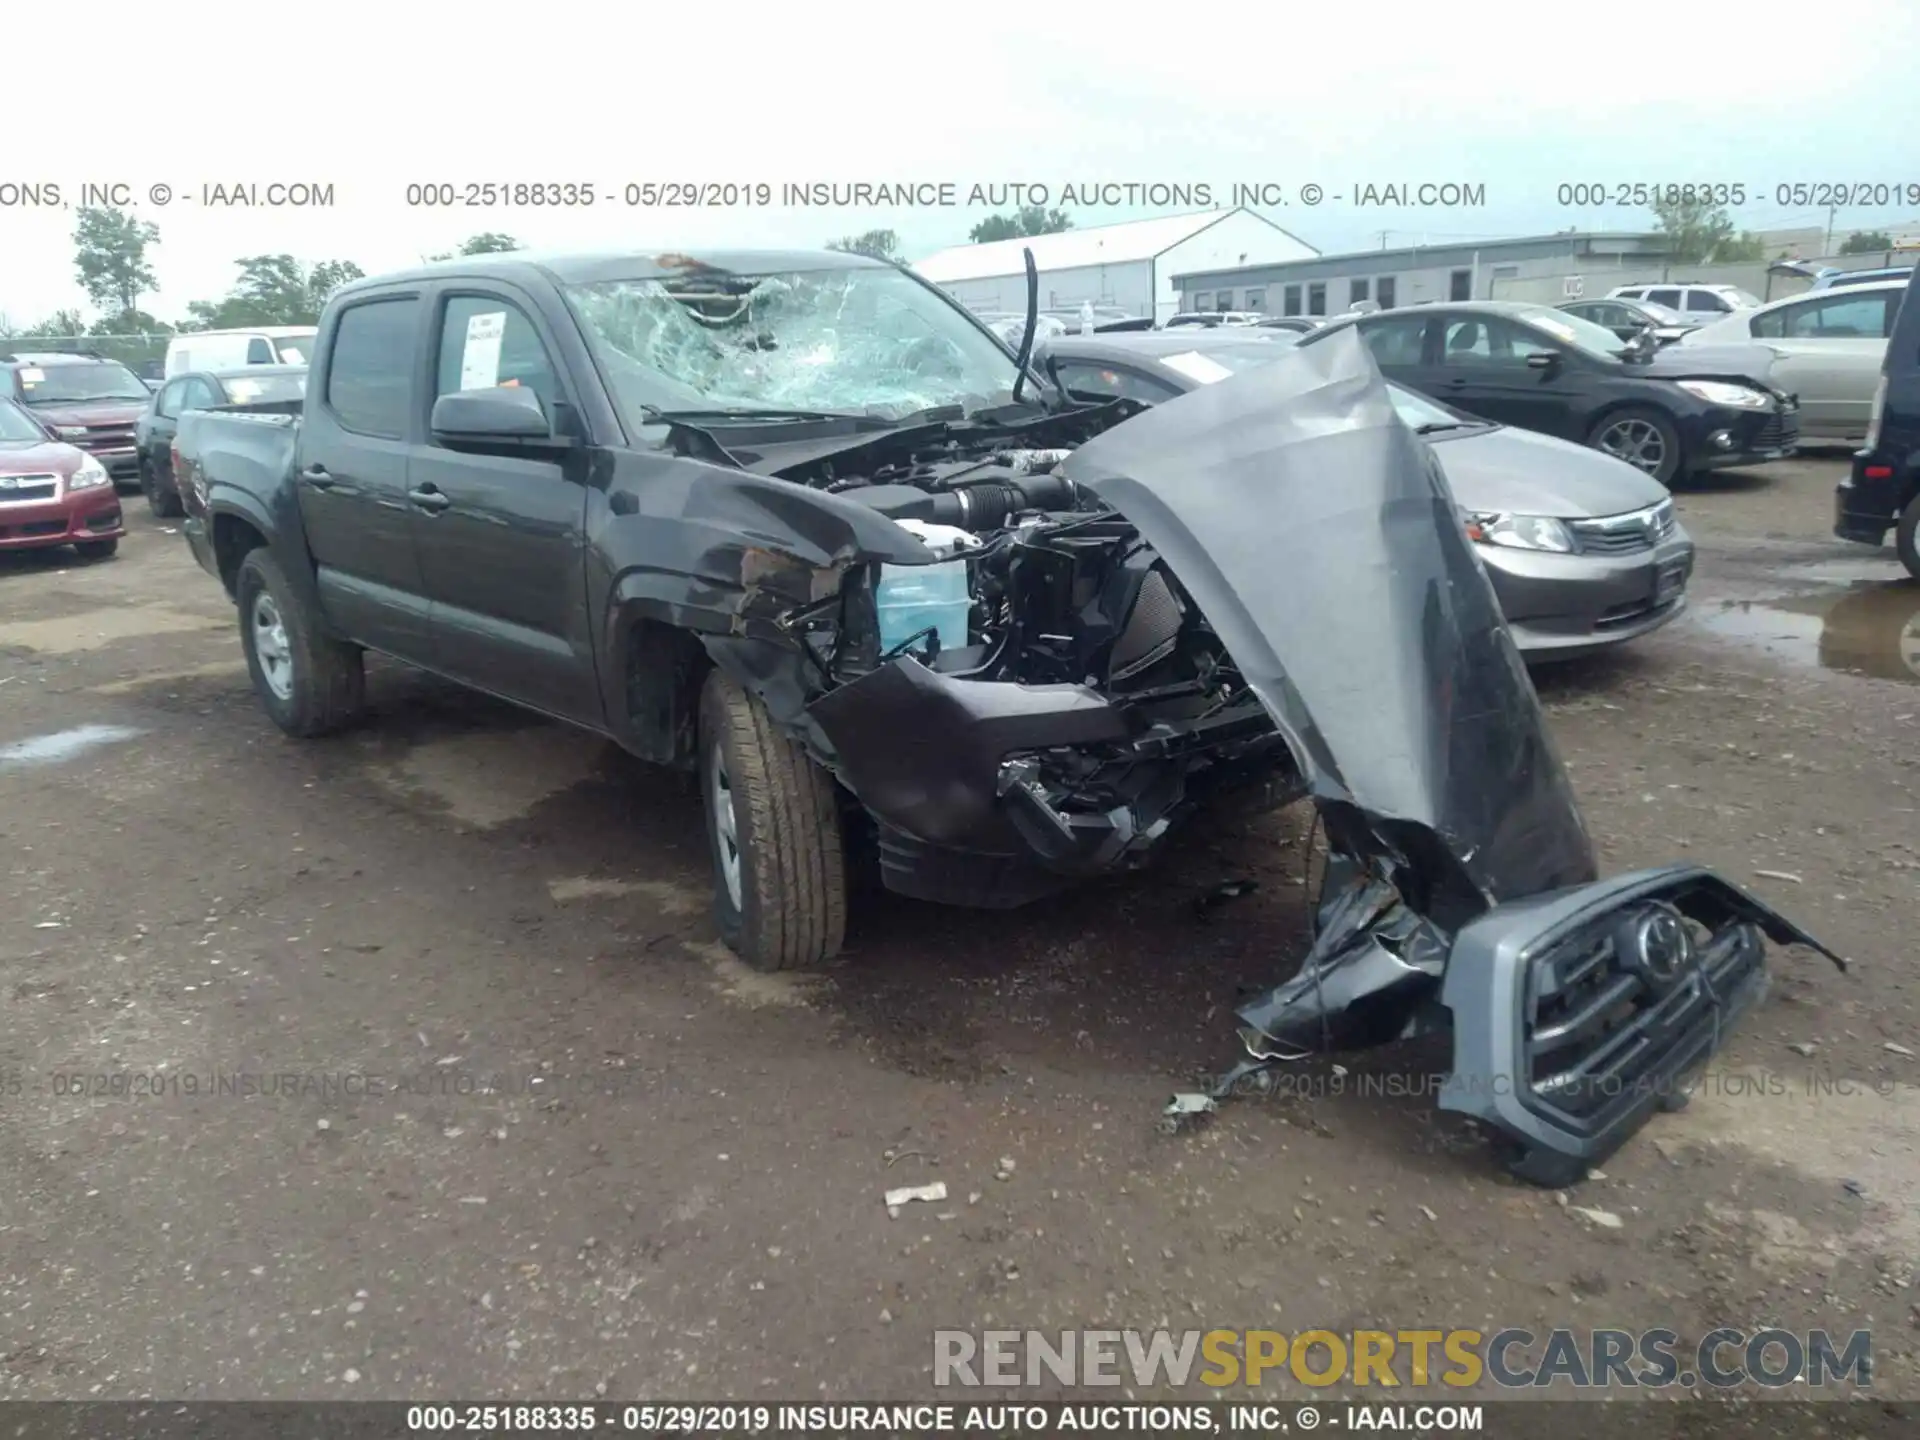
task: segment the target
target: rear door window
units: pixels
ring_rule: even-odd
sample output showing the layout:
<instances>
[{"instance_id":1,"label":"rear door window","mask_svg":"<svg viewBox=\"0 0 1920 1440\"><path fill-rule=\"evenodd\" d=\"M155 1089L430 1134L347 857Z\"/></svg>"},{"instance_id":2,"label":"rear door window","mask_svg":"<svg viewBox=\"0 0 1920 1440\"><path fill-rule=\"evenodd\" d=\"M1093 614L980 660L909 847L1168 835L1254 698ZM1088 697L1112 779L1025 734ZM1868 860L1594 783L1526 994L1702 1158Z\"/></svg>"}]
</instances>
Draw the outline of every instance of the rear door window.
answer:
<instances>
[{"instance_id":1,"label":"rear door window","mask_svg":"<svg viewBox=\"0 0 1920 1440\"><path fill-rule=\"evenodd\" d=\"M1359 327L1364 341L1379 366L1413 367L1423 364L1423 345L1428 323L1427 317L1413 316L1379 321Z\"/></svg>"},{"instance_id":2,"label":"rear door window","mask_svg":"<svg viewBox=\"0 0 1920 1440\"><path fill-rule=\"evenodd\" d=\"M1867 294L1841 294L1782 308L1776 315L1782 322L1781 337L1799 339L1882 339L1888 335L1891 316L1888 301L1897 297L1887 293Z\"/></svg>"},{"instance_id":3,"label":"rear door window","mask_svg":"<svg viewBox=\"0 0 1920 1440\"><path fill-rule=\"evenodd\" d=\"M1730 312L1732 307L1725 299L1710 291L1696 289L1688 292L1686 298L1686 309L1688 313L1705 314L1724 314Z\"/></svg>"},{"instance_id":4,"label":"rear door window","mask_svg":"<svg viewBox=\"0 0 1920 1440\"><path fill-rule=\"evenodd\" d=\"M1643 298L1652 303L1663 305L1676 310L1682 309L1682 296L1679 288L1656 288L1646 292Z\"/></svg>"},{"instance_id":5,"label":"rear door window","mask_svg":"<svg viewBox=\"0 0 1920 1440\"><path fill-rule=\"evenodd\" d=\"M342 311L338 319L326 384L326 402L344 429L365 435L393 439L406 439L412 395L415 329L420 309L417 296L359 302Z\"/></svg>"}]
</instances>

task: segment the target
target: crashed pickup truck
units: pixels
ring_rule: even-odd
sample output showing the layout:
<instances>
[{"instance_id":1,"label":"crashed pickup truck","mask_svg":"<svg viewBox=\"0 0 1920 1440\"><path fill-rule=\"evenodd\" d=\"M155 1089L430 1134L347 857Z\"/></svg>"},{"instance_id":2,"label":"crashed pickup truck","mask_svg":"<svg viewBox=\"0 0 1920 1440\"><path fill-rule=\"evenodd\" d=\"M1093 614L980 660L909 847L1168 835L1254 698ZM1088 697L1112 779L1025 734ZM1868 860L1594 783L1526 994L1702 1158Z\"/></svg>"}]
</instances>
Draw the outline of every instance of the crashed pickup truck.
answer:
<instances>
[{"instance_id":1,"label":"crashed pickup truck","mask_svg":"<svg viewBox=\"0 0 1920 1440\"><path fill-rule=\"evenodd\" d=\"M322 315L305 400L183 415L173 449L189 544L235 600L252 683L272 720L298 737L339 728L360 710L368 649L608 736L636 756L697 771L703 784L719 929L746 962L768 969L816 964L842 942L849 852L870 843L887 887L929 901L994 908L1037 902L1086 877L1139 866L1210 810L1311 801L1331 853L1305 966L1240 1013L1249 1067L1450 1026L1455 1062L1441 1105L1480 1117L1513 1141L1520 1172L1545 1180L1608 1152L1714 1048L1766 980L1765 942L1815 944L1791 923L1730 883L1691 865L1598 880L1595 854L1530 683L1433 452L1403 424L1363 343L1348 334L1160 406L1073 400L948 297L900 267L835 252L469 257L350 284Z\"/></svg>"}]
</instances>

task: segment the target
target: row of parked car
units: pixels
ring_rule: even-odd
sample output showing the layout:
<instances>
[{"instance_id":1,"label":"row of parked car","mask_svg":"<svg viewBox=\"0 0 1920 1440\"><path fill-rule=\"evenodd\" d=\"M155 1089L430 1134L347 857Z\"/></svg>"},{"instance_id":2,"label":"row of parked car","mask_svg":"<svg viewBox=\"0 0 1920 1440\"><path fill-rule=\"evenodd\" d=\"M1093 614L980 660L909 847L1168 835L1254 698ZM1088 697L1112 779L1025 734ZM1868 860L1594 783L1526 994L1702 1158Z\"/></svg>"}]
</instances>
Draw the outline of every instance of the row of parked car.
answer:
<instances>
[{"instance_id":1,"label":"row of parked car","mask_svg":"<svg viewBox=\"0 0 1920 1440\"><path fill-rule=\"evenodd\" d=\"M86 560L113 556L125 531L119 491L140 489L156 517L179 517L183 510L172 472L171 442L181 414L235 404L259 405L301 398L306 379L305 353L313 328L264 332L231 331L178 337L171 343L161 377L143 377L132 367L94 353L16 352L0 356L0 550L72 545Z\"/></svg>"}]
</instances>

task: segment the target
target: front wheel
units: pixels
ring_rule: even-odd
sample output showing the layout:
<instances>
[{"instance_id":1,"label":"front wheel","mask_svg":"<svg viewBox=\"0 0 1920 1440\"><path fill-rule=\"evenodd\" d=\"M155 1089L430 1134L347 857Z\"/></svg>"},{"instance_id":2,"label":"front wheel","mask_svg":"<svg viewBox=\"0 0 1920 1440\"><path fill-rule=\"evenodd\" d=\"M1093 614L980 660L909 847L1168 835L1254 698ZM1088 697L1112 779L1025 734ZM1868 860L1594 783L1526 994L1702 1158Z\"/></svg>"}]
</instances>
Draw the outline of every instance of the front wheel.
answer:
<instances>
[{"instance_id":1,"label":"front wheel","mask_svg":"<svg viewBox=\"0 0 1920 1440\"><path fill-rule=\"evenodd\" d=\"M1896 526L1895 535L1896 552L1902 564L1913 578L1920 581L1920 495L1916 495L1907 507Z\"/></svg>"},{"instance_id":2,"label":"front wheel","mask_svg":"<svg viewBox=\"0 0 1920 1440\"><path fill-rule=\"evenodd\" d=\"M174 518L183 514L183 506L177 491L171 484L162 484L150 460L142 458L139 465L140 484L152 514L158 518Z\"/></svg>"},{"instance_id":3,"label":"front wheel","mask_svg":"<svg viewBox=\"0 0 1920 1440\"><path fill-rule=\"evenodd\" d=\"M815 965L838 952L845 934L847 870L834 781L796 742L779 733L763 705L728 675L714 670L703 688L700 711L701 780L715 875L715 918L725 942L754 969L776 971Z\"/></svg>"},{"instance_id":4,"label":"front wheel","mask_svg":"<svg viewBox=\"0 0 1920 1440\"><path fill-rule=\"evenodd\" d=\"M1648 407L1634 407L1609 413L1590 431L1588 445L1633 465L1664 485L1671 486L1680 476L1682 456L1678 434L1670 419L1659 411Z\"/></svg>"},{"instance_id":5,"label":"front wheel","mask_svg":"<svg viewBox=\"0 0 1920 1440\"><path fill-rule=\"evenodd\" d=\"M358 715L364 701L364 669L361 649L324 635L268 550L256 547L241 562L236 587L243 648L254 688L270 718L288 734L307 739L339 728Z\"/></svg>"}]
</instances>

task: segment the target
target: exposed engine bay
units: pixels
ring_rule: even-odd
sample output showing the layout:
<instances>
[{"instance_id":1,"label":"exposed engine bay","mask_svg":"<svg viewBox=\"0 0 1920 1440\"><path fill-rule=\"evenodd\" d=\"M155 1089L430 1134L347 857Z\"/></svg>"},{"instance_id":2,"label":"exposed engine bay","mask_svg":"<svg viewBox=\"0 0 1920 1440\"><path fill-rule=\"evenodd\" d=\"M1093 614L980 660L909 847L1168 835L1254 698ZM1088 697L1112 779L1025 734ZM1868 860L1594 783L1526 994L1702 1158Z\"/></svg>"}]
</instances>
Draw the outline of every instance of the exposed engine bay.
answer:
<instances>
[{"instance_id":1,"label":"exposed engine bay","mask_svg":"<svg viewBox=\"0 0 1920 1440\"><path fill-rule=\"evenodd\" d=\"M1238 1011L1247 1059L1208 1093L1175 1098L1176 1116L1199 1115L1264 1071L1313 1053L1450 1028L1456 1057L1441 1106L1478 1117L1514 1143L1519 1174L1557 1185L1617 1147L1712 1051L1765 986L1764 943L1818 945L1762 902L1696 866L1605 879L1529 679L1433 453L1402 423L1359 340L1341 335L1150 410L1125 400L1021 419L933 414L796 448L734 429L683 434L684 453L804 487L854 535L805 599L778 612L776 640L708 645L833 772L876 825L886 884L923 899L997 907L1031 902L1079 877L1136 864L1207 801L1270 806L1310 797L1332 857L1313 907L1314 941L1298 973ZM965 568L964 616L887 636L887 585L913 566Z\"/></svg>"}]
</instances>

